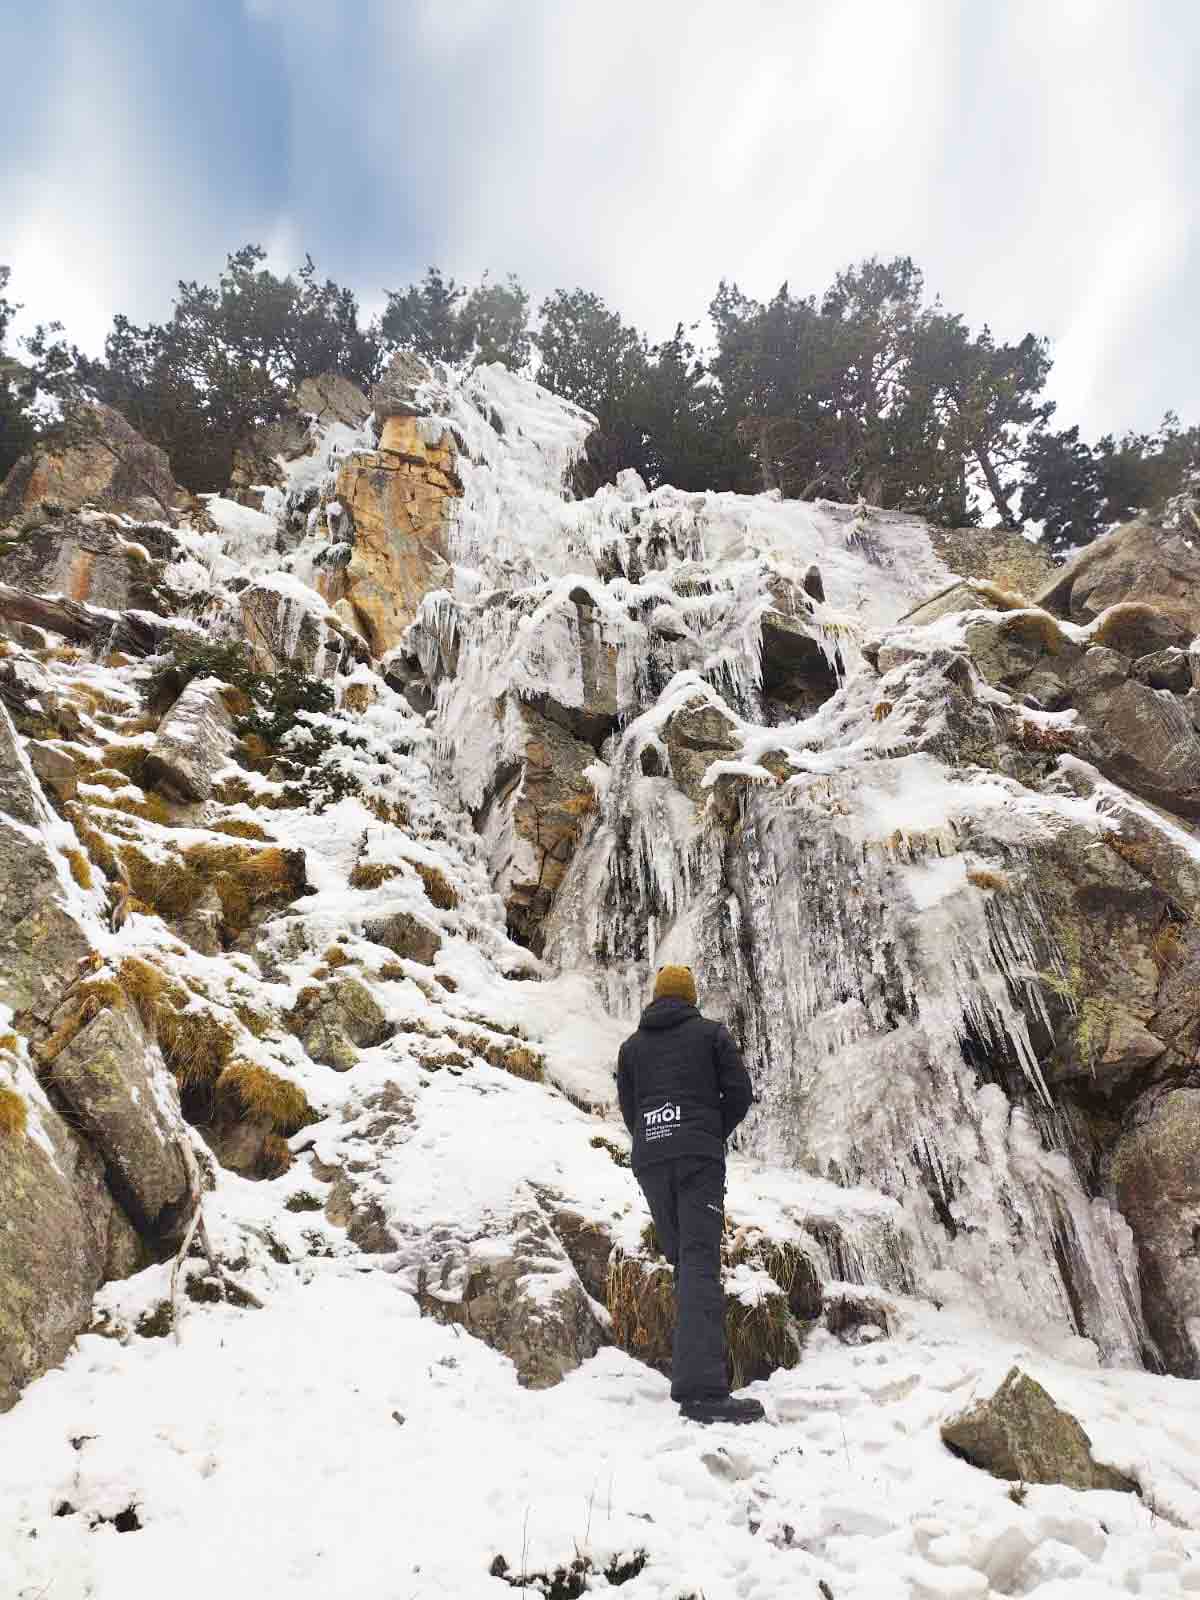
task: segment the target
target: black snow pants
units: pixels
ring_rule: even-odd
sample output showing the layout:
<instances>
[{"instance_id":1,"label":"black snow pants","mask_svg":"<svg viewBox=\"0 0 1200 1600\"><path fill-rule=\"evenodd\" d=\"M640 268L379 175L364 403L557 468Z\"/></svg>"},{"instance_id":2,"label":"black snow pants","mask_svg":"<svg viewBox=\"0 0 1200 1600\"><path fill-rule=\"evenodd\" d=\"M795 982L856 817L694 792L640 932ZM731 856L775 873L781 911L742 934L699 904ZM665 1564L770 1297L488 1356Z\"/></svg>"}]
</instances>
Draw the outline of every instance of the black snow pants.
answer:
<instances>
[{"instance_id":1,"label":"black snow pants","mask_svg":"<svg viewBox=\"0 0 1200 1600\"><path fill-rule=\"evenodd\" d=\"M671 1394L673 1401L720 1400L729 1395L724 1328L724 1308L720 1253L724 1216L725 1162L701 1157L682 1157L651 1164L637 1175L649 1205L660 1248L675 1270L676 1320L673 1349Z\"/></svg>"}]
</instances>

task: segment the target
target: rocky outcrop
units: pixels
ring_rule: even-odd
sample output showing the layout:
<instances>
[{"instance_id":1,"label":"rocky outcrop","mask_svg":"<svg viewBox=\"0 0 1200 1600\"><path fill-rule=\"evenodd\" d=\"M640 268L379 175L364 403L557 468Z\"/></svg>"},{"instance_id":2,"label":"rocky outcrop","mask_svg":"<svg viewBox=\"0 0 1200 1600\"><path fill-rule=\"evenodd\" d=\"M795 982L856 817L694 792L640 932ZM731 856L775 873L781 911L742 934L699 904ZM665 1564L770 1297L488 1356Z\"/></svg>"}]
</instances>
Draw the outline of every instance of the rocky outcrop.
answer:
<instances>
[{"instance_id":1,"label":"rocky outcrop","mask_svg":"<svg viewBox=\"0 0 1200 1600\"><path fill-rule=\"evenodd\" d=\"M184 496L172 477L166 453L143 438L119 413L104 405L85 406L69 417L60 435L14 465L0 489L0 524L31 528L84 505L125 513L144 520L170 519Z\"/></svg>"},{"instance_id":2,"label":"rocky outcrop","mask_svg":"<svg viewBox=\"0 0 1200 1600\"><path fill-rule=\"evenodd\" d=\"M12 1407L25 1384L64 1358L78 1333L90 1323L93 1293L106 1280L130 1275L146 1258L134 1231L107 1189L101 1158L43 1101L29 1109L30 1127L24 1133L0 1134L0 1359L0 1413Z\"/></svg>"},{"instance_id":3,"label":"rocky outcrop","mask_svg":"<svg viewBox=\"0 0 1200 1600\"><path fill-rule=\"evenodd\" d=\"M1098 1489L1137 1492L1137 1484L1116 1470L1094 1460L1089 1437L1074 1417L1057 1407L1044 1388L1014 1366L994 1394L941 1425L942 1439L955 1453L999 1478L1031 1484L1059 1484L1082 1490Z\"/></svg>"},{"instance_id":4,"label":"rocky outcrop","mask_svg":"<svg viewBox=\"0 0 1200 1600\"><path fill-rule=\"evenodd\" d=\"M765 720L770 725L808 717L837 691L840 659L824 645L812 623L813 605L805 592L778 575L770 584L771 605L760 617L762 685ZM808 580L820 586L820 574Z\"/></svg>"},{"instance_id":5,"label":"rocky outcrop","mask_svg":"<svg viewBox=\"0 0 1200 1600\"><path fill-rule=\"evenodd\" d=\"M457 1324L511 1358L521 1385L536 1389L551 1387L607 1343L606 1333L561 1244L537 1206L512 1217L505 1240L487 1236L468 1247L465 1262L458 1266L454 1288L423 1272L418 1283L418 1299L423 1312L445 1322Z\"/></svg>"},{"instance_id":6,"label":"rocky outcrop","mask_svg":"<svg viewBox=\"0 0 1200 1600\"><path fill-rule=\"evenodd\" d=\"M1140 519L1124 525L1088 545L1039 592L1036 603L1058 615L1083 624L1093 620L1111 606L1124 602L1143 602L1178 619L1189 638L1200 633L1200 545L1195 527L1172 529Z\"/></svg>"},{"instance_id":7,"label":"rocky outcrop","mask_svg":"<svg viewBox=\"0 0 1200 1600\"><path fill-rule=\"evenodd\" d=\"M693 800L699 802L705 798L704 778L710 766L716 761L732 759L741 752L741 738L737 723L716 699L697 694L669 716L660 732L661 747L666 753L666 767L677 786ZM661 759L656 760L658 747L649 744L642 751L642 771L655 776L655 767L662 765Z\"/></svg>"},{"instance_id":8,"label":"rocky outcrop","mask_svg":"<svg viewBox=\"0 0 1200 1600\"><path fill-rule=\"evenodd\" d=\"M488 849L492 881L506 902L511 936L535 950L540 947L541 928L577 846L586 821L595 809L595 793L586 771L596 760L596 750L530 703L510 695L502 713L507 722L506 745L520 754L498 771L495 785L476 815L476 823Z\"/></svg>"},{"instance_id":9,"label":"rocky outcrop","mask_svg":"<svg viewBox=\"0 0 1200 1600\"><path fill-rule=\"evenodd\" d=\"M82 961L90 954L90 947L80 927L64 908L59 866L36 830L46 815L44 799L19 750L13 723L0 705L0 1003L9 1005L20 1021L27 1016L48 1017L68 987L76 981Z\"/></svg>"},{"instance_id":10,"label":"rocky outcrop","mask_svg":"<svg viewBox=\"0 0 1200 1600\"><path fill-rule=\"evenodd\" d=\"M346 658L359 659L367 655L361 641L353 631L331 616L314 597L264 584L251 584L239 597L241 627L257 669L272 674L289 666L309 676L331 678Z\"/></svg>"},{"instance_id":11,"label":"rocky outcrop","mask_svg":"<svg viewBox=\"0 0 1200 1600\"><path fill-rule=\"evenodd\" d=\"M1132 1229L1137 1243L1147 1321L1169 1371L1181 1376L1200 1377L1200 1089L1186 1087L1147 1097L1134 1113L1133 1124L1117 1143L1111 1163L1119 1204Z\"/></svg>"},{"instance_id":12,"label":"rocky outcrop","mask_svg":"<svg viewBox=\"0 0 1200 1600\"><path fill-rule=\"evenodd\" d=\"M949 569L963 579L978 579L1023 595L1033 595L1042 591L1055 573L1056 563L1046 550L1020 533L997 527L943 528L931 525L928 533L932 545Z\"/></svg>"},{"instance_id":13,"label":"rocky outcrop","mask_svg":"<svg viewBox=\"0 0 1200 1600\"><path fill-rule=\"evenodd\" d=\"M161 722L146 761L146 778L173 799L184 801L204 801L212 796L215 775L227 762L234 743L233 721L222 697L225 686L217 679L196 679L189 683Z\"/></svg>"},{"instance_id":14,"label":"rocky outcrop","mask_svg":"<svg viewBox=\"0 0 1200 1600\"><path fill-rule=\"evenodd\" d=\"M382 430L377 451L353 453L340 467L334 493L339 511L331 516L333 538L350 546L346 562L326 567L317 578L321 594L359 630L376 657L398 646L425 593L449 585L448 530L454 500L462 491L454 465L456 449L451 434L430 424L417 390L429 373L418 360L401 351L372 396L376 419Z\"/></svg>"},{"instance_id":15,"label":"rocky outcrop","mask_svg":"<svg viewBox=\"0 0 1200 1600\"><path fill-rule=\"evenodd\" d=\"M171 554L172 536L163 528L126 526L113 516L86 512L76 516L62 517L6 539L0 532L0 581L34 592L57 595L111 610L137 609L163 612L169 603L161 587L162 560Z\"/></svg>"},{"instance_id":16,"label":"rocky outcrop","mask_svg":"<svg viewBox=\"0 0 1200 1600\"><path fill-rule=\"evenodd\" d=\"M276 421L242 439L234 452L228 497L260 510L265 490L285 486L287 465L315 451L319 436L333 423L349 429L359 429L371 411L370 403L357 386L340 374L332 372L302 379L287 410Z\"/></svg>"}]
</instances>

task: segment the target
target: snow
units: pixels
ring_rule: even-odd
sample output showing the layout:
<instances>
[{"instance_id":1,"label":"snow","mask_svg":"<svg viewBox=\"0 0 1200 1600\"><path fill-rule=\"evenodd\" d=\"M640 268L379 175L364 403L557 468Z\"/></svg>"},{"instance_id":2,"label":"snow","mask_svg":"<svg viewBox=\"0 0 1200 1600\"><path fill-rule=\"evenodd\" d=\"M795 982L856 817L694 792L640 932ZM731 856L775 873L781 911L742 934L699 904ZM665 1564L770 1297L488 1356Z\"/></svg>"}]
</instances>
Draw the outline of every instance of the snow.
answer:
<instances>
[{"instance_id":1,"label":"snow","mask_svg":"<svg viewBox=\"0 0 1200 1600\"><path fill-rule=\"evenodd\" d=\"M501 1554L512 1573L548 1571L586 1553L599 1566L644 1551L647 1564L624 1592L664 1600L695 1594L777 1600L826 1589L840 1600L928 1600L932 1597L1023 1595L1050 1600L1200 1593L1200 1491L1194 1453L1200 1398L1187 1382L1086 1370L1001 1339L972 1316L903 1301L897 1337L848 1347L821 1333L810 1338L801 1366L753 1386L770 1420L749 1430L681 1423L662 1377L608 1348L548 1392L520 1389L507 1360L469 1337L424 1318L395 1279L350 1257L274 1267L264 1310L189 1306L180 1347L168 1339L83 1337L62 1371L43 1378L2 1422L0 1591L17 1599L110 1600L169 1592L183 1600L285 1593L290 1597L494 1597L505 1591L488 1570ZM1023 1496L950 1455L938 1441L938 1423L992 1389L1016 1361L1081 1418L1099 1459L1143 1475L1144 1497L1025 1485ZM134 1507L140 1529L121 1534L110 1520Z\"/></svg>"},{"instance_id":2,"label":"snow","mask_svg":"<svg viewBox=\"0 0 1200 1600\"><path fill-rule=\"evenodd\" d=\"M343 1074L311 1060L283 1024L238 1037L237 1053L300 1084L321 1119L292 1137L293 1168L270 1183L219 1171L204 1214L218 1252L264 1309L180 1301L180 1344L136 1331L167 1294L168 1267L152 1267L96 1297L97 1327L0 1422L0 1595L18 1600L281 1595L355 1600L504 1594L490 1567L502 1555L511 1576L646 1554L626 1593L637 1598L919 1600L1018 1594L1049 1600L1200 1593L1200 1390L1138 1370L1146 1343L1130 1229L1043 1135L1052 1121L1028 1026L1051 956L1029 852L1059 827L1099 832L1128 814L1194 860L1196 840L1068 757L1045 793L947 757L935 659L962 649L962 617L885 631L949 577L918 520L863 508L647 488L632 472L584 502L564 490L593 421L536 386L490 366L431 378L423 432L462 440L452 588L427 596L404 646L438 686L428 719L361 665L338 685L369 680L376 697L365 711L304 718L338 742L324 759L359 780L360 791L318 809L198 808L185 829L112 815L149 856L229 837L209 830L217 815L263 825L275 845L304 850L309 893L260 928L252 950L200 956L146 914L107 929L102 886L82 892L65 866L73 830L47 807L34 831L53 851L63 898L112 969L131 954L160 960L202 1006L286 1015L334 943L396 1031ZM614 1099L614 1061L657 962L695 964L709 1015L739 1015L759 1099L728 1167L729 1226L802 1248L827 1289L885 1308L889 1332L809 1333L799 1365L755 1386L769 1421L737 1432L682 1423L659 1374L607 1347L550 1391L522 1389L507 1357L418 1313L415 1291L429 1276L452 1298L473 1267L513 1255L524 1220L564 1205L635 1251L647 1218ZM578 710L596 699L592 667L615 652L612 728L587 769L598 806L557 900L541 959L509 941L495 863L512 849L502 807L481 838L471 816L522 748L521 701ZM183 528L168 581L230 617L248 581L284 596L291 630L329 610L310 583L344 516L331 494L337 462L374 435L333 425L265 497L263 513L210 497L211 532ZM993 1388L1016 1361L1081 1420L1100 1458L1139 1478L1142 1498L1030 1486L1022 1497L944 1450L938 1424ZM768 727L762 716L762 624L781 582L798 591L815 563L827 597L802 618L841 686L812 717ZM736 846L677 786L640 769L673 713L699 696L723 710L742 747L705 777L746 780ZM400 910L439 932L433 963L399 962L366 936L368 922ZM336 1173L385 1224L392 1244L362 1252L324 1214ZM44 665L8 658L45 689L84 671L88 686L137 711L136 669ZM48 1102L26 1060L4 1057L43 1150ZM513 1076L478 1052L522 1045L545 1063L542 1083ZM541 1311L569 1278L558 1256L526 1275L524 1292ZM978 684L984 713L1063 725ZM883 633L898 662L880 679L862 669L861 645ZM416 867L438 868L459 893L457 909L432 905ZM970 1064L971 1051L1008 1062L1021 1087L1010 1094ZM743 1263L730 1287L752 1305L768 1281ZM398 869L373 890L350 887L359 863ZM279 792L271 778L230 767L257 797ZM971 881L979 868L1012 881L1003 895ZM113 736L85 716L85 748ZM133 1506L140 1526L126 1535L111 1522Z\"/></svg>"}]
</instances>

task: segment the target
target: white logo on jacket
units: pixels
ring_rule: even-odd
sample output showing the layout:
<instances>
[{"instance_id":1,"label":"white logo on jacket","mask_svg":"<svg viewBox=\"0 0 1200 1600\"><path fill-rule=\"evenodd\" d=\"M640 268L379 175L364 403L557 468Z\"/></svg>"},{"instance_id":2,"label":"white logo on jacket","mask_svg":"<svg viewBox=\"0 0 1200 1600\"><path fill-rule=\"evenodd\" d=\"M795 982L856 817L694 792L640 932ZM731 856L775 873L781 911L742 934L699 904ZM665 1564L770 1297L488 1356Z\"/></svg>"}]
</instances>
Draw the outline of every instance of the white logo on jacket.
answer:
<instances>
[{"instance_id":1,"label":"white logo on jacket","mask_svg":"<svg viewBox=\"0 0 1200 1600\"><path fill-rule=\"evenodd\" d=\"M647 1140L659 1139L669 1136L674 1133L681 1119L681 1106L667 1102L657 1108L644 1112L644 1135Z\"/></svg>"}]
</instances>

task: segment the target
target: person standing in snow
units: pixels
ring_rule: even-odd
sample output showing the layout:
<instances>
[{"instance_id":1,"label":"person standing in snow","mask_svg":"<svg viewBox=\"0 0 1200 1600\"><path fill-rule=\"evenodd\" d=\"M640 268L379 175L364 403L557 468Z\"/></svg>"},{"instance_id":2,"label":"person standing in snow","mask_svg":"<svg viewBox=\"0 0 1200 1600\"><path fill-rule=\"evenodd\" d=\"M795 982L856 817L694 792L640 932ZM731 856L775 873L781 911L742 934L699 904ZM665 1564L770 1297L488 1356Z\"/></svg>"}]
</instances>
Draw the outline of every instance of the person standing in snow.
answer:
<instances>
[{"instance_id":1,"label":"person standing in snow","mask_svg":"<svg viewBox=\"0 0 1200 1600\"><path fill-rule=\"evenodd\" d=\"M671 1394L685 1417L700 1422L754 1422L764 1416L758 1401L731 1397L727 1369L720 1251L724 1223L725 1143L754 1100L751 1082L728 1028L699 1014L694 974L687 966L668 965L658 971L652 1003L643 1012L638 1029L621 1047L618 1060L618 1093L623 1118L632 1138L632 1168L648 1202L660 1248L675 1270L676 1308Z\"/></svg>"}]
</instances>

